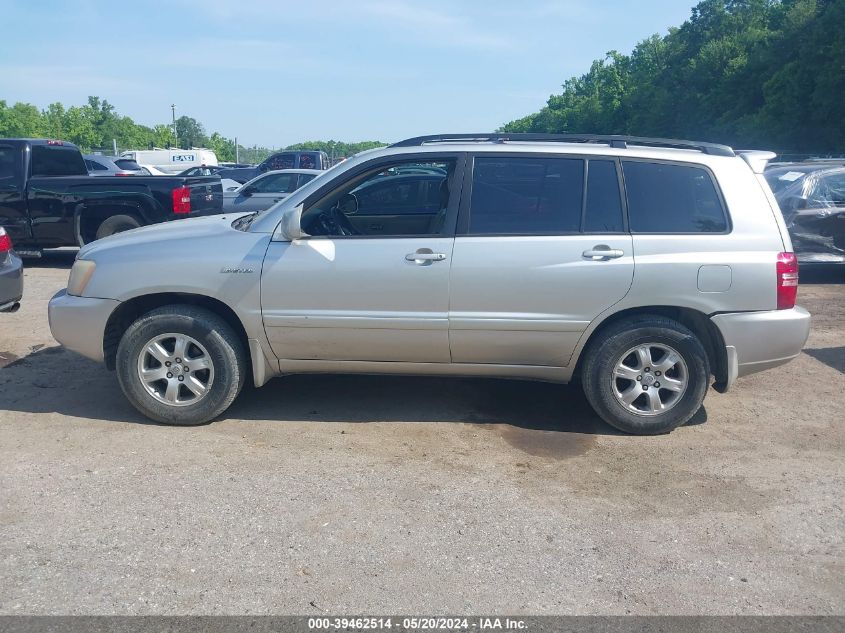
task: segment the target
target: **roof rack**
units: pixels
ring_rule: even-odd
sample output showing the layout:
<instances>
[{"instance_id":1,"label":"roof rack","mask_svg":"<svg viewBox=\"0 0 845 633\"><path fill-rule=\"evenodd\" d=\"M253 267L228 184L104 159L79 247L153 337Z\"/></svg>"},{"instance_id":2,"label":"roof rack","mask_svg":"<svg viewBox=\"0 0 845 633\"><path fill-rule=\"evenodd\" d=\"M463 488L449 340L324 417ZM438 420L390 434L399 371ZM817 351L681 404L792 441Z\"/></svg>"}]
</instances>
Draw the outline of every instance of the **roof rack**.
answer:
<instances>
[{"instance_id":1,"label":"roof rack","mask_svg":"<svg viewBox=\"0 0 845 633\"><path fill-rule=\"evenodd\" d=\"M419 146L431 143L466 142L492 142L496 143L519 142L598 143L621 149L627 148L628 144L646 146L697 150L707 154L721 156L736 156L733 150L730 146L695 141L618 135L549 134L537 133L463 133L461 134L442 134L413 137L394 143L390 147L406 147Z\"/></svg>"}]
</instances>

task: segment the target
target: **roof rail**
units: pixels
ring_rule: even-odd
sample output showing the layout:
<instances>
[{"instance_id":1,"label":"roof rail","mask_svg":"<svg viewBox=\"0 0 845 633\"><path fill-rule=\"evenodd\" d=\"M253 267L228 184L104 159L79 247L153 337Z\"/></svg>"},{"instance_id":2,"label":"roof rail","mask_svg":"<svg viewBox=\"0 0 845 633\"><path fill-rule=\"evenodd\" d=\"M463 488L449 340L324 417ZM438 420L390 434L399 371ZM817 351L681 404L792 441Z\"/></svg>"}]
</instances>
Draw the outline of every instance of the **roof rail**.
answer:
<instances>
[{"instance_id":1,"label":"roof rail","mask_svg":"<svg viewBox=\"0 0 845 633\"><path fill-rule=\"evenodd\" d=\"M518 142L604 143L613 148L626 149L628 144L646 146L697 150L707 154L721 156L735 156L733 149L725 145L694 141L617 135L518 133L462 133L460 134L442 134L413 137L394 143L390 147L404 147L419 146L431 143L466 142L493 142L497 143Z\"/></svg>"}]
</instances>

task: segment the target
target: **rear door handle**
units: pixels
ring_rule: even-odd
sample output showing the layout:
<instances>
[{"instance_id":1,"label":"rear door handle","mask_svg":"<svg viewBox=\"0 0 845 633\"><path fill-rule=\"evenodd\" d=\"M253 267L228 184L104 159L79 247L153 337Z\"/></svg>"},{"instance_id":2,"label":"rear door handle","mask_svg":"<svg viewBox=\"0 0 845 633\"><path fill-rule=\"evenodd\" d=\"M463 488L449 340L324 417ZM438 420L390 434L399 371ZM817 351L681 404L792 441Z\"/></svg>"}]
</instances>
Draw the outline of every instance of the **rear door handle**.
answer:
<instances>
[{"instance_id":1,"label":"rear door handle","mask_svg":"<svg viewBox=\"0 0 845 633\"><path fill-rule=\"evenodd\" d=\"M619 249L611 249L608 245L599 244L590 249L583 251L582 256L587 259L591 259L597 261L605 261L611 259L619 258L624 255L624 251Z\"/></svg>"},{"instance_id":2,"label":"rear door handle","mask_svg":"<svg viewBox=\"0 0 845 633\"><path fill-rule=\"evenodd\" d=\"M419 265L429 265L433 262L446 260L446 255L442 253L435 253L430 251L430 249L419 249L418 251L406 254L405 259L406 261L413 262Z\"/></svg>"}]
</instances>

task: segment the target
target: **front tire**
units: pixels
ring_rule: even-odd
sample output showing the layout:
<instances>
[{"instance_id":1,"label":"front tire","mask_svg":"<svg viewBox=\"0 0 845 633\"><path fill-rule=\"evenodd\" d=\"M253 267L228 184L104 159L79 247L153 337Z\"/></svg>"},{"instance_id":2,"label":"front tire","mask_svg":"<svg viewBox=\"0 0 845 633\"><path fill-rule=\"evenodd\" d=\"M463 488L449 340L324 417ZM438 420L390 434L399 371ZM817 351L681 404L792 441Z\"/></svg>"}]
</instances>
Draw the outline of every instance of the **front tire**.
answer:
<instances>
[{"instance_id":1,"label":"front tire","mask_svg":"<svg viewBox=\"0 0 845 633\"><path fill-rule=\"evenodd\" d=\"M242 388L247 374L247 360L243 345L234 330L219 316L207 310L189 305L172 305L159 308L140 317L126 330L118 346L116 361L118 381L125 395L132 405L148 418L165 424L186 426L206 423L223 413L232 403Z\"/></svg>"},{"instance_id":2,"label":"front tire","mask_svg":"<svg viewBox=\"0 0 845 633\"><path fill-rule=\"evenodd\" d=\"M694 333L682 324L672 319L656 316L642 316L628 319L609 326L587 350L582 370L582 381L585 394L595 411L609 424L626 433L648 435L667 433L688 421L700 408L706 393L710 372L706 351Z\"/></svg>"}]
</instances>

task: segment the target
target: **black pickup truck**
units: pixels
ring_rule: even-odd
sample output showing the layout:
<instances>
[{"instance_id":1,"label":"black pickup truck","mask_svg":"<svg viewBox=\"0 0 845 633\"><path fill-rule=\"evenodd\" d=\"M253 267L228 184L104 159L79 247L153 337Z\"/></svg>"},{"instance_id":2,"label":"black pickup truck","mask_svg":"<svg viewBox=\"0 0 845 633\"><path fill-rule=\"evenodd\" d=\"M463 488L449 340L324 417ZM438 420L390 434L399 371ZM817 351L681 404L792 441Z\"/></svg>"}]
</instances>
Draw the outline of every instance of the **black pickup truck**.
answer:
<instances>
[{"instance_id":1,"label":"black pickup truck","mask_svg":"<svg viewBox=\"0 0 845 633\"><path fill-rule=\"evenodd\" d=\"M96 178L89 176L81 153L75 145L62 141L39 139L0 139L0 226L4 227L16 245L19 255L38 255L42 249L65 246L80 246L96 239L141 226L182 218L221 213L223 196L220 178L215 176L186 177L182 176L117 176Z\"/></svg>"}]
</instances>

